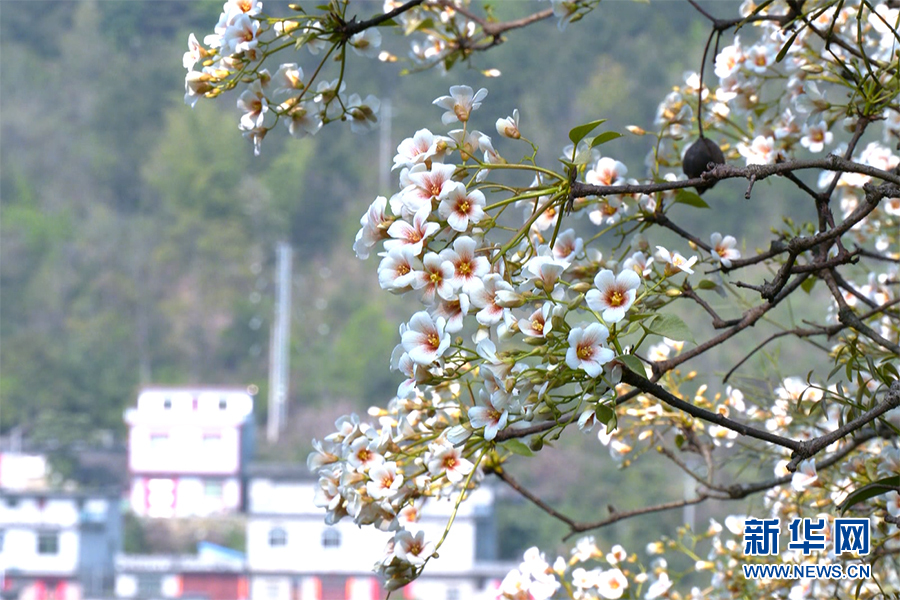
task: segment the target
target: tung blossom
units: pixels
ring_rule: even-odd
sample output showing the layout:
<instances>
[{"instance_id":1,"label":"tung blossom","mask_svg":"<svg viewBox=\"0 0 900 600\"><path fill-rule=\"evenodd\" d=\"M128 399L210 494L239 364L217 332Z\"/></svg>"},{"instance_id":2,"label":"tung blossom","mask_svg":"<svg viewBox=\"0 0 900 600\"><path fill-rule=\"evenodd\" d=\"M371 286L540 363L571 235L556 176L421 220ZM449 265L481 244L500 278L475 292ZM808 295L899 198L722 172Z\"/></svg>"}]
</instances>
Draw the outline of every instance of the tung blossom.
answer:
<instances>
[{"instance_id":1,"label":"tung blossom","mask_svg":"<svg viewBox=\"0 0 900 600\"><path fill-rule=\"evenodd\" d=\"M446 218L450 227L456 231L465 232L471 225L476 224L484 218L484 212L485 198L483 193L478 190L467 191L466 187L463 183L452 181L444 185L439 196L440 201L438 212L441 217Z\"/></svg>"},{"instance_id":2,"label":"tung blossom","mask_svg":"<svg viewBox=\"0 0 900 600\"><path fill-rule=\"evenodd\" d=\"M451 341L449 336L445 334L445 320L440 317L434 319L425 311L419 311L413 315L406 330L401 335L401 343L412 360L421 365L426 366L431 364L443 355L449 347Z\"/></svg>"},{"instance_id":3,"label":"tung blossom","mask_svg":"<svg viewBox=\"0 0 900 600\"><path fill-rule=\"evenodd\" d=\"M442 122L446 125L458 121L465 123L469 120L470 115L472 111L480 107L482 100L487 96L488 92L484 87L473 93L472 87L464 85L457 85L450 88L450 95L440 97L433 101L433 104L442 108L446 111L442 116Z\"/></svg>"},{"instance_id":4,"label":"tung blossom","mask_svg":"<svg viewBox=\"0 0 900 600\"><path fill-rule=\"evenodd\" d=\"M593 323L585 328L579 327L571 329L568 338L569 347L566 354L566 364L572 369L582 369L591 377L597 377L603 372L603 366L615 357L615 353L604 345L609 338L609 330L604 326L598 323Z\"/></svg>"},{"instance_id":5,"label":"tung blossom","mask_svg":"<svg viewBox=\"0 0 900 600\"><path fill-rule=\"evenodd\" d=\"M611 270L602 270L594 277L594 284L596 288L588 291L585 298L589 307L593 310L602 313L602 318L609 323L617 323L623 319L627 311L635 301L636 295L636 290L639 286L641 281L640 276L633 270L623 270L617 277Z\"/></svg>"},{"instance_id":6,"label":"tung blossom","mask_svg":"<svg viewBox=\"0 0 900 600\"><path fill-rule=\"evenodd\" d=\"M715 232L711 235L710 239L713 250L712 256L726 268L733 266L731 261L740 258L740 252L733 247L736 245L736 239L731 235L723 237L720 233Z\"/></svg>"}]
</instances>

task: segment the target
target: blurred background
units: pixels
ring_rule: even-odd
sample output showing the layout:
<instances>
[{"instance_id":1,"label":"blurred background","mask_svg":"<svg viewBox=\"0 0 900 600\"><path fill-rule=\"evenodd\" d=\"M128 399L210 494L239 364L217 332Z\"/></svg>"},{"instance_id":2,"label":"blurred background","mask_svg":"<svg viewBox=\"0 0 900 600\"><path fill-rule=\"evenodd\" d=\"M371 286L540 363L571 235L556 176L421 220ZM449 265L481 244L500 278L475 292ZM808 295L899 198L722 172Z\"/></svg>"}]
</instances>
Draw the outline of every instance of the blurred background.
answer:
<instances>
[{"instance_id":1,"label":"blurred background","mask_svg":"<svg viewBox=\"0 0 900 600\"><path fill-rule=\"evenodd\" d=\"M422 127L444 133L433 99L460 82L491 92L473 123L494 138L493 122L519 108L523 134L541 147L544 164L553 167L571 126L606 117L605 128L622 132L632 123L653 132L656 107L671 88L699 66L708 25L683 2L609 2L560 34L553 19L509 35L509 42L446 74L434 70L400 77L401 66L349 61L348 92L373 93L392 105L380 129L358 137L339 125L328 126L315 137L295 141L282 129L268 135L258 158L237 127L236 97L200 101L193 111L184 104L182 57L191 31L201 40L216 24L222 1L3 1L0 5L0 294L0 561L3 598L98 597L368 597L341 578L318 577L318 591L288 571L286 589L273 580L257 588L252 579L253 515L287 515L295 508L254 508L253 486L261 485L258 500L283 488L308 500L314 486L304 469L312 438L328 434L336 417L389 401L402 377L389 371L389 356L416 301L385 294L378 288L375 256L360 262L350 249L361 216L373 198L397 190L397 173L388 172L398 143ZM512 470L540 496L577 518L601 518L608 506L643 506L648 487L659 490L659 500L683 497L684 483L659 464L621 471L594 435L573 437ZM498 487L473 518L472 562L518 560L529 545L561 551L564 527ZM784 201L760 194L753 208L742 202L743 185L725 181L706 196L726 210L688 213L697 230L751 237L762 245L769 227L784 213ZM606 551L614 540L630 540L632 552L691 517L705 528L704 516L677 513L626 521L594 534ZM204 557L225 565L228 592L197 591L189 572L170 561ZM605 153L627 164L630 176L643 177L650 139L628 136L604 146ZM548 6L525 1L496 3L497 17L511 19ZM40 567L39 559L66 554L68 543L80 547L63 567ZM272 429L271 383L283 384L283 401ZM277 525L258 528L269 548L283 547ZM406 57L409 41L385 35L386 48ZM722 17L734 14L737 4L717 1L708 7ZM379 557L384 539L365 549L366 569ZM514 161L522 149L504 142L498 149ZM381 3L358 2L361 16L376 12ZM278 247L293 257L279 275ZM39 567L23 565L25 554L33 554ZM501 78L483 77L487 68L500 69ZM66 541L65 532L80 532L79 542ZM584 218L575 226L586 232L593 226ZM303 522L322 520L311 510Z\"/></svg>"}]
</instances>

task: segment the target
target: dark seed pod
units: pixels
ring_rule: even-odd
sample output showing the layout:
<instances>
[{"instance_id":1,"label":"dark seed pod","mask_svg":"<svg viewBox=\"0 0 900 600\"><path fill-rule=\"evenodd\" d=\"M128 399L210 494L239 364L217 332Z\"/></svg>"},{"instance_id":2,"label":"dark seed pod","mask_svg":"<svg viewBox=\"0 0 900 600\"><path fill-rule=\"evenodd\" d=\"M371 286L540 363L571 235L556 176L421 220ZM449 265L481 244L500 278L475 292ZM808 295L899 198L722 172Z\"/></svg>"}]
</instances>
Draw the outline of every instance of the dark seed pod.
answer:
<instances>
[{"instance_id":1,"label":"dark seed pod","mask_svg":"<svg viewBox=\"0 0 900 600\"><path fill-rule=\"evenodd\" d=\"M711 163L718 164L725 164L724 154L717 144L705 137L701 137L688 148L684 156L683 163L683 171L687 177L692 179L700 177L703 173L709 170ZM715 185L716 181L709 181L696 186L697 194L701 194Z\"/></svg>"}]
</instances>

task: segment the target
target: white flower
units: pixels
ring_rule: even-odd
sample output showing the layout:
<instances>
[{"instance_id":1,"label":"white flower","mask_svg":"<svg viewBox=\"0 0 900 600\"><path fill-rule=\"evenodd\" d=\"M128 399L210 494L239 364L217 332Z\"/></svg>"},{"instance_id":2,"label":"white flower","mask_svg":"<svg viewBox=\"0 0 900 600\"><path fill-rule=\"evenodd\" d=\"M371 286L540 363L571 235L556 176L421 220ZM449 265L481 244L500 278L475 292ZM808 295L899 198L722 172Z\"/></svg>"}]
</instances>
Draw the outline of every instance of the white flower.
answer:
<instances>
[{"instance_id":1,"label":"white flower","mask_svg":"<svg viewBox=\"0 0 900 600\"><path fill-rule=\"evenodd\" d=\"M697 255L687 259L680 254L676 252L672 254L665 248L661 246L657 246L657 257L666 263L666 274L671 275L681 271L691 274L694 272L690 267L698 260Z\"/></svg>"},{"instance_id":2,"label":"white flower","mask_svg":"<svg viewBox=\"0 0 900 600\"><path fill-rule=\"evenodd\" d=\"M442 116L442 122L447 125L457 121L464 122L468 122L471 111L480 107L482 100L487 96L488 92L485 88L481 88L478 92L474 93L471 87L464 85L457 85L450 88L450 95L437 98L433 103L446 111Z\"/></svg>"},{"instance_id":3,"label":"white flower","mask_svg":"<svg viewBox=\"0 0 900 600\"><path fill-rule=\"evenodd\" d=\"M460 236L453 242L453 248L447 248L440 253L441 258L448 261L453 265L454 273L451 282L455 290L461 290L468 293L473 289L477 289L481 279L490 272L490 263L486 256L476 256L477 243L473 238L466 236Z\"/></svg>"},{"instance_id":4,"label":"white flower","mask_svg":"<svg viewBox=\"0 0 900 600\"><path fill-rule=\"evenodd\" d=\"M208 55L207 51L200 45L193 33L189 34L188 47L188 51L183 56L183 65L186 70L191 71L196 63L204 58Z\"/></svg>"},{"instance_id":5,"label":"white flower","mask_svg":"<svg viewBox=\"0 0 900 600\"><path fill-rule=\"evenodd\" d=\"M397 472L397 466L395 462L391 461L374 467L369 470L368 475L370 479L366 484L366 490L369 496L376 500L392 497L398 491L403 482L403 476Z\"/></svg>"},{"instance_id":6,"label":"white flower","mask_svg":"<svg viewBox=\"0 0 900 600\"><path fill-rule=\"evenodd\" d=\"M614 568L601 573L597 582L598 593L603 597L611 600L615 600L622 597L626 588L628 587L628 583L627 579L620 569Z\"/></svg>"},{"instance_id":7,"label":"white flower","mask_svg":"<svg viewBox=\"0 0 900 600\"><path fill-rule=\"evenodd\" d=\"M713 249L712 257L725 267L729 269L732 265L732 260L740 258L740 252L733 247L736 245L736 239L730 235L723 238L720 233L714 232L710 238Z\"/></svg>"},{"instance_id":8,"label":"white flower","mask_svg":"<svg viewBox=\"0 0 900 600\"><path fill-rule=\"evenodd\" d=\"M659 575L657 580L648 588L645 597L646 600L652 600L660 597L671 587L672 583L667 574L664 572Z\"/></svg>"},{"instance_id":9,"label":"white flower","mask_svg":"<svg viewBox=\"0 0 900 600\"><path fill-rule=\"evenodd\" d=\"M543 338L552 330L552 324L551 315L553 308L553 303L548 301L543 304L540 308L534 311L527 319L523 319L519 321L519 328L525 336Z\"/></svg>"},{"instance_id":10,"label":"white flower","mask_svg":"<svg viewBox=\"0 0 900 600\"><path fill-rule=\"evenodd\" d=\"M619 184L627 173L627 167L621 162L608 157L602 157L597 162L595 166L585 174L585 182L591 184L601 186L607 186Z\"/></svg>"},{"instance_id":11,"label":"white flower","mask_svg":"<svg viewBox=\"0 0 900 600\"><path fill-rule=\"evenodd\" d=\"M413 315L406 330L401 335L401 343L412 360L421 365L430 365L443 355L449 347L451 341L449 336L444 333L445 323L443 318L434 319L425 311L419 311Z\"/></svg>"},{"instance_id":12,"label":"white flower","mask_svg":"<svg viewBox=\"0 0 900 600\"><path fill-rule=\"evenodd\" d=\"M756 164L773 164L777 156L774 139L769 136L759 135L753 139L749 145L742 142L737 144L738 151L745 159L747 165Z\"/></svg>"},{"instance_id":13,"label":"white flower","mask_svg":"<svg viewBox=\"0 0 900 600\"><path fill-rule=\"evenodd\" d=\"M427 466L430 474L434 476L445 474L448 480L453 483L457 483L463 480L473 469L474 465L462 456L461 448L457 448L444 441L432 444L429 448L431 455L426 457Z\"/></svg>"},{"instance_id":14,"label":"white flower","mask_svg":"<svg viewBox=\"0 0 900 600\"><path fill-rule=\"evenodd\" d=\"M817 481L818 477L816 470L814 459L808 459L801 462L798 466L797 470L793 475L791 483L793 489L798 492L804 490Z\"/></svg>"},{"instance_id":15,"label":"white flower","mask_svg":"<svg viewBox=\"0 0 900 600\"><path fill-rule=\"evenodd\" d=\"M445 148L449 139L441 136L436 137L427 129L421 129L416 132L413 137L404 139L397 147L397 153L393 159L394 164L392 170L402 167L415 165L444 155L441 145Z\"/></svg>"},{"instance_id":16,"label":"white flower","mask_svg":"<svg viewBox=\"0 0 900 600\"><path fill-rule=\"evenodd\" d=\"M370 28L352 36L349 41L350 48L358 55L373 58L377 57L379 53L378 49L380 48L382 39L380 31L376 28Z\"/></svg>"},{"instance_id":17,"label":"white flower","mask_svg":"<svg viewBox=\"0 0 900 600\"><path fill-rule=\"evenodd\" d=\"M429 306L435 302L435 295L446 300L452 298L454 290L451 283L454 272L453 265L447 260L442 259L440 255L430 251L423 258L423 270L416 272L412 284L413 289L420 290L422 302Z\"/></svg>"},{"instance_id":18,"label":"white flower","mask_svg":"<svg viewBox=\"0 0 900 600\"><path fill-rule=\"evenodd\" d=\"M243 13L234 18L232 22L221 35L222 55L226 56L248 51L256 48L258 44L258 35L260 26L260 22Z\"/></svg>"},{"instance_id":19,"label":"white flower","mask_svg":"<svg viewBox=\"0 0 900 600\"><path fill-rule=\"evenodd\" d=\"M452 177L456 167L450 164L434 163L429 167L424 164L416 164L412 168L401 171L400 181L405 187L400 193L396 209L394 199L391 200L392 211L396 214L401 214L405 218L408 214L415 213L423 208L431 209L432 203L439 198L445 187L453 184Z\"/></svg>"},{"instance_id":20,"label":"white flower","mask_svg":"<svg viewBox=\"0 0 900 600\"><path fill-rule=\"evenodd\" d=\"M400 530L395 535L393 540L394 544L394 555L401 560L415 566L422 566L431 556L434 552L434 542L425 542L423 530L419 532L414 536L409 532L405 530Z\"/></svg>"},{"instance_id":21,"label":"white flower","mask_svg":"<svg viewBox=\"0 0 900 600\"><path fill-rule=\"evenodd\" d=\"M506 427L508 419L508 411L506 406L495 406L492 402L491 396L483 389L479 391L479 400L482 405L469 408L468 415L471 426L475 429L484 428L484 439L488 441L493 440L499 431Z\"/></svg>"},{"instance_id":22,"label":"white flower","mask_svg":"<svg viewBox=\"0 0 900 600\"><path fill-rule=\"evenodd\" d=\"M438 212L441 217L446 218L450 227L458 232L464 232L472 225L479 223L484 217L485 196L480 190L467 191L466 187L463 183L452 181L444 185L439 196L440 202Z\"/></svg>"},{"instance_id":23,"label":"white flower","mask_svg":"<svg viewBox=\"0 0 900 600\"><path fill-rule=\"evenodd\" d=\"M823 151L825 146L831 144L834 135L826 128L828 127L825 121L820 121L819 123L811 125L805 124L802 130L803 135L800 140L801 145L807 148L812 152L817 153Z\"/></svg>"},{"instance_id":24,"label":"white flower","mask_svg":"<svg viewBox=\"0 0 900 600\"><path fill-rule=\"evenodd\" d=\"M365 100L361 100L359 95L354 93L348 97L346 111L350 121L351 131L355 133L362 133L373 129L378 122L377 115L381 104L380 100L371 94L366 97Z\"/></svg>"},{"instance_id":25,"label":"white flower","mask_svg":"<svg viewBox=\"0 0 900 600\"><path fill-rule=\"evenodd\" d=\"M383 196L379 196L373 202L367 211L360 220L361 229L357 232L354 243L353 249L359 259L363 259L367 258L371 249L378 241L386 236L386 232L384 228L388 221L385 211L387 200Z\"/></svg>"},{"instance_id":26,"label":"white flower","mask_svg":"<svg viewBox=\"0 0 900 600\"><path fill-rule=\"evenodd\" d=\"M521 136L519 128L519 113L518 109L514 109L511 117L501 118L496 121L496 129L499 134L505 137L513 139L519 139Z\"/></svg>"},{"instance_id":27,"label":"white flower","mask_svg":"<svg viewBox=\"0 0 900 600\"><path fill-rule=\"evenodd\" d=\"M597 377L602 373L603 365L615 358L615 353L604 345L608 338L609 332L607 328L601 324L593 323L585 328L577 327L571 330L568 337L569 346L566 356L566 364L573 369L583 369L590 377Z\"/></svg>"},{"instance_id":28,"label":"white flower","mask_svg":"<svg viewBox=\"0 0 900 600\"><path fill-rule=\"evenodd\" d=\"M430 211L429 207L424 207L415 213L412 224L402 220L396 220L389 227L387 233L391 239L384 242L385 249L389 251L396 247L408 245L412 247L413 254L417 256L422 253L424 240L434 234L440 227L438 223L428 222Z\"/></svg>"},{"instance_id":29,"label":"white flower","mask_svg":"<svg viewBox=\"0 0 900 600\"><path fill-rule=\"evenodd\" d=\"M635 301L637 289L641 282L640 276L633 270L624 270L617 276L610 270L602 270L594 277L594 284L597 289L592 289L587 292L585 298L589 307L593 310L598 312L602 311L602 318L609 323L617 323L623 319L627 311Z\"/></svg>"},{"instance_id":30,"label":"white flower","mask_svg":"<svg viewBox=\"0 0 900 600\"><path fill-rule=\"evenodd\" d=\"M287 118L285 122L291 136L297 138L302 138L308 135L313 135L319 131L323 124L323 117L316 104L312 102L302 102L294 105L290 99L278 107L284 111Z\"/></svg>"},{"instance_id":31,"label":"white flower","mask_svg":"<svg viewBox=\"0 0 900 600\"><path fill-rule=\"evenodd\" d=\"M415 256L412 246L407 245L394 248L385 254L378 268L378 277L381 288L396 293L402 293L410 290L416 278L417 272L421 271L422 265Z\"/></svg>"},{"instance_id":32,"label":"white flower","mask_svg":"<svg viewBox=\"0 0 900 600\"><path fill-rule=\"evenodd\" d=\"M301 91L306 88L303 80L304 76L303 69L295 63L283 63L278 69L272 79L272 83L275 95L291 94L297 91Z\"/></svg>"},{"instance_id":33,"label":"white flower","mask_svg":"<svg viewBox=\"0 0 900 600\"><path fill-rule=\"evenodd\" d=\"M498 303L497 293L501 291L513 291L513 287L498 274L492 273L487 275L481 280L473 284L470 294L472 304L481 310L476 314L476 319L481 325L490 326L499 323L507 310Z\"/></svg>"}]
</instances>

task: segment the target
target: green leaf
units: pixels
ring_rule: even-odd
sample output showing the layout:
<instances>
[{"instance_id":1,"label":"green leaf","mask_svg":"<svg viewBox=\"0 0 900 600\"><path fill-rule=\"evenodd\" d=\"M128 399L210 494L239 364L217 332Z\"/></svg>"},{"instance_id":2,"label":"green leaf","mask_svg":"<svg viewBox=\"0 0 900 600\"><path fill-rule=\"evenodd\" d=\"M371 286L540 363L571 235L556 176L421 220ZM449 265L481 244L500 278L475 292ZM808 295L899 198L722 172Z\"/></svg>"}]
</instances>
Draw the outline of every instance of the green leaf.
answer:
<instances>
[{"instance_id":1,"label":"green leaf","mask_svg":"<svg viewBox=\"0 0 900 600\"><path fill-rule=\"evenodd\" d=\"M805 293L810 294L818 279L814 277L809 277L801 283L801 288Z\"/></svg>"},{"instance_id":2,"label":"green leaf","mask_svg":"<svg viewBox=\"0 0 900 600\"><path fill-rule=\"evenodd\" d=\"M667 313L658 315L646 326L652 332L659 335L664 336L676 341L688 341L696 343L690 330L681 318L673 314Z\"/></svg>"},{"instance_id":3,"label":"green leaf","mask_svg":"<svg viewBox=\"0 0 900 600\"><path fill-rule=\"evenodd\" d=\"M685 204L698 208L709 208L709 206L698 194L684 189L676 191L674 202Z\"/></svg>"},{"instance_id":4,"label":"green leaf","mask_svg":"<svg viewBox=\"0 0 900 600\"><path fill-rule=\"evenodd\" d=\"M603 423L607 428L610 422L616 419L616 414L614 410L608 406L599 403L595 410L595 415L598 421Z\"/></svg>"},{"instance_id":5,"label":"green leaf","mask_svg":"<svg viewBox=\"0 0 900 600\"><path fill-rule=\"evenodd\" d=\"M787 53L799 34L803 29L798 27L797 29L780 50L777 55L775 60L776 64L782 62Z\"/></svg>"},{"instance_id":6,"label":"green leaf","mask_svg":"<svg viewBox=\"0 0 900 600\"><path fill-rule=\"evenodd\" d=\"M597 120L574 127L569 133L569 139L576 145L588 135L592 131L597 127L606 121L606 119Z\"/></svg>"},{"instance_id":7,"label":"green leaf","mask_svg":"<svg viewBox=\"0 0 900 600\"><path fill-rule=\"evenodd\" d=\"M716 282L707 279L703 279L697 285L698 289L710 290L715 289L719 286Z\"/></svg>"},{"instance_id":8,"label":"green leaf","mask_svg":"<svg viewBox=\"0 0 900 600\"><path fill-rule=\"evenodd\" d=\"M613 131L609 131L600 134L593 139L590 145L591 148L593 148L610 141L622 137L622 134Z\"/></svg>"},{"instance_id":9,"label":"green leaf","mask_svg":"<svg viewBox=\"0 0 900 600\"><path fill-rule=\"evenodd\" d=\"M630 370L642 376L646 376L646 372L643 363L635 356L631 354L624 354L616 358Z\"/></svg>"},{"instance_id":10,"label":"green leaf","mask_svg":"<svg viewBox=\"0 0 900 600\"><path fill-rule=\"evenodd\" d=\"M900 486L900 475L897 475L884 478L873 482L855 490L848 495L843 504L839 507L842 515L852 506L859 503L889 492L894 488Z\"/></svg>"},{"instance_id":11,"label":"green leaf","mask_svg":"<svg viewBox=\"0 0 900 600\"><path fill-rule=\"evenodd\" d=\"M512 439L502 443L502 447L516 454L523 456L530 457L534 455L531 449L522 442L516 439Z\"/></svg>"},{"instance_id":12,"label":"green leaf","mask_svg":"<svg viewBox=\"0 0 900 600\"><path fill-rule=\"evenodd\" d=\"M895 366L891 362L883 365L881 369L882 377L883 382L888 386L890 379L889 381L888 375L891 375L894 380L900 379L900 374Z\"/></svg>"}]
</instances>

